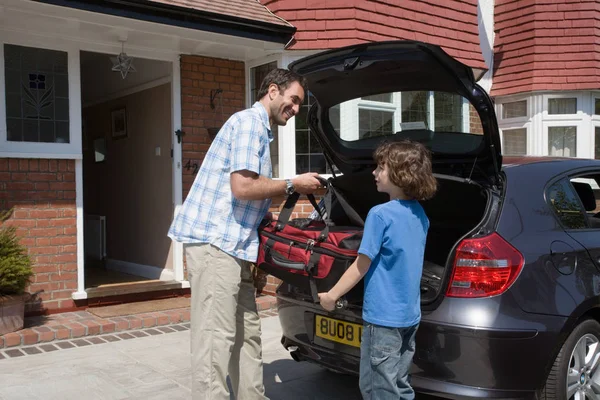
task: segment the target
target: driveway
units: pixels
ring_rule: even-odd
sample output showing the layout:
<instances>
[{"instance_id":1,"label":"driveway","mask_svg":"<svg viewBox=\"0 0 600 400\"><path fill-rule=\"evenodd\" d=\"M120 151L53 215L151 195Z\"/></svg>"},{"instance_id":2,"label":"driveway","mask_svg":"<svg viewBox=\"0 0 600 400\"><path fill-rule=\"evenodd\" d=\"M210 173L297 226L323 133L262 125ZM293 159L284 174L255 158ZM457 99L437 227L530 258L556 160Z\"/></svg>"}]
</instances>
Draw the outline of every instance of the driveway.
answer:
<instances>
[{"instance_id":1,"label":"driveway","mask_svg":"<svg viewBox=\"0 0 600 400\"><path fill-rule=\"evenodd\" d=\"M85 339L70 340L70 345L55 343L54 350L46 352L50 347L42 347L42 352L11 358L0 359L0 400L83 399L95 400L190 399L189 323L171 326L176 329L140 329L137 333L126 336L114 334ZM263 318L263 341L264 377L267 394L271 400L304 400L330 399L361 400L357 377L336 374L307 363L294 362L279 342L281 335L278 317ZM418 400L435 400L429 396L419 396Z\"/></svg>"}]
</instances>

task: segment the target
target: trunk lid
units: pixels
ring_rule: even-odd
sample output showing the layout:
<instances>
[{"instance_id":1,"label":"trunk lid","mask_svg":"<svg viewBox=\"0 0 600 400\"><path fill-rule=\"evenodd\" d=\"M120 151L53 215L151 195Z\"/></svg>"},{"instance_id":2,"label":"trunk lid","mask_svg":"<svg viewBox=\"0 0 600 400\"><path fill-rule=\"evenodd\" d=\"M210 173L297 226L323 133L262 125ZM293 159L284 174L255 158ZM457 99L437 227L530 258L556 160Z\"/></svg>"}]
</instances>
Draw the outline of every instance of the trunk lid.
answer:
<instances>
[{"instance_id":1,"label":"trunk lid","mask_svg":"<svg viewBox=\"0 0 600 400\"><path fill-rule=\"evenodd\" d=\"M451 57L438 46L414 41L393 41L361 44L324 52L295 61L288 68L307 78L310 94L317 100L308 113L308 123L324 151L325 157L346 175L373 167L372 152L382 140L410 139L420 141L431 150L434 172L494 184L498 182L501 164L500 138L493 104L489 96L476 82L472 69ZM477 132L473 133L472 117L479 117Z\"/></svg>"}]
</instances>

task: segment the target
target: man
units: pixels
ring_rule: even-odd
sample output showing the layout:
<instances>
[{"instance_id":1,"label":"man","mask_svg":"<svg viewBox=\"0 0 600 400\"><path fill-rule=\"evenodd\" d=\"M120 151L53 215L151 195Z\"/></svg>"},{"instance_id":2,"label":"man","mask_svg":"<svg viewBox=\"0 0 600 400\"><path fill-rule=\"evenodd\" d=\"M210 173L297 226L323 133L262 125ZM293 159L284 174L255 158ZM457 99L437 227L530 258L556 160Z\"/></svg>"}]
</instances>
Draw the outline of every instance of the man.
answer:
<instances>
[{"instance_id":1,"label":"man","mask_svg":"<svg viewBox=\"0 0 600 400\"><path fill-rule=\"evenodd\" d=\"M257 260L259 239L257 229L260 222L268 211L272 197L298 192L304 194L312 193L320 187L316 173L307 173L287 180L273 180L269 144L273 139L270 127L274 125L285 126L288 120L298 113L305 96L305 79L289 70L277 69L270 72L263 80L253 107L232 115L218 133L207 153L189 194L169 230L170 238L185 243L186 259L192 296L191 311L192 399L229 400L229 392L226 381L228 374L233 391L238 400L253 399L265 399L262 368L261 331L256 305L251 263Z\"/></svg>"}]
</instances>

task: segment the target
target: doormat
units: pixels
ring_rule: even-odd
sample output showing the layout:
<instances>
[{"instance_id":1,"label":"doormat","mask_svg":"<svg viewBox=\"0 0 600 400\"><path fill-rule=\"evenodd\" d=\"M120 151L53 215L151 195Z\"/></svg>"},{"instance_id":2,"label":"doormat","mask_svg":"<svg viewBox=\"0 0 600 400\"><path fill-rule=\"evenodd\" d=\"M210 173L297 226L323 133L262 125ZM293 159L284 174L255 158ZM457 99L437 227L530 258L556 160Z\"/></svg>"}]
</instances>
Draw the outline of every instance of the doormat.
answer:
<instances>
[{"instance_id":1,"label":"doormat","mask_svg":"<svg viewBox=\"0 0 600 400\"><path fill-rule=\"evenodd\" d=\"M177 309L190 307L190 298L182 297L138 302L123 304L88 308L86 311L99 317L104 318L116 317L153 312L173 309Z\"/></svg>"}]
</instances>

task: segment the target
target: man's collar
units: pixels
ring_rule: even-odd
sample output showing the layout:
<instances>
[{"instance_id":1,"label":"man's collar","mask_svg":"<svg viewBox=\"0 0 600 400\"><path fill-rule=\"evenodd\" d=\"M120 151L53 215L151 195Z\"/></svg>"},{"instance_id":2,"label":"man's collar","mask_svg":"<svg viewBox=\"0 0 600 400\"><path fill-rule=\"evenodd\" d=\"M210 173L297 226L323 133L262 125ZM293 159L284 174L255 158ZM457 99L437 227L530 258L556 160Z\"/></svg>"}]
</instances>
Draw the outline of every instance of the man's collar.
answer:
<instances>
[{"instance_id":1,"label":"man's collar","mask_svg":"<svg viewBox=\"0 0 600 400\"><path fill-rule=\"evenodd\" d=\"M258 101L254 103L253 108L256 109L259 113L262 122L266 129L267 129L269 141L273 141L274 138L270 127L268 114L263 104Z\"/></svg>"}]
</instances>

